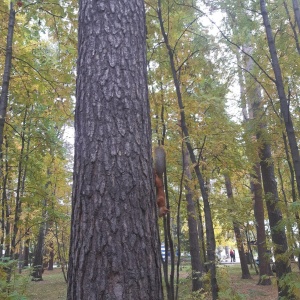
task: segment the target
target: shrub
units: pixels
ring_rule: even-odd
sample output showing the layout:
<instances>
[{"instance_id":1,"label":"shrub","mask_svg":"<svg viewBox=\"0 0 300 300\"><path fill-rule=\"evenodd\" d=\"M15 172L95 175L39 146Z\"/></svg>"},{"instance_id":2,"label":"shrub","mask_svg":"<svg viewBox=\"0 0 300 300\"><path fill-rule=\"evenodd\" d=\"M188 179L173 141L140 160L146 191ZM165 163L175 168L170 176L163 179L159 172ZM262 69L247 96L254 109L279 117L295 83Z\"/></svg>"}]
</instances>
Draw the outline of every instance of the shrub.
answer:
<instances>
[{"instance_id":1,"label":"shrub","mask_svg":"<svg viewBox=\"0 0 300 300\"><path fill-rule=\"evenodd\" d=\"M26 275L22 274L18 274L17 267L17 261L9 258L2 258L0 261L0 300L26 300L25 294L28 284L30 280L30 272Z\"/></svg>"}]
</instances>

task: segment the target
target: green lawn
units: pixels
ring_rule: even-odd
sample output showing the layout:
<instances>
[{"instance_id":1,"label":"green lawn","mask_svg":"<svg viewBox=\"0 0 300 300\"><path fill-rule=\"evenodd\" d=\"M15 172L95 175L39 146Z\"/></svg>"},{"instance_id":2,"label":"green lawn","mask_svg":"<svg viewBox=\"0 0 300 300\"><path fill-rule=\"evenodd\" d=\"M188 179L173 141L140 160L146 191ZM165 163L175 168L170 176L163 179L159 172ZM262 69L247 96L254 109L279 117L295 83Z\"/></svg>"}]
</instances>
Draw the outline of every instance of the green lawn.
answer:
<instances>
[{"instance_id":1,"label":"green lawn","mask_svg":"<svg viewBox=\"0 0 300 300\"><path fill-rule=\"evenodd\" d=\"M66 292L67 286L64 280L63 274L60 269L55 269L52 271L45 271L43 275L43 281L35 282L30 282L29 284L27 296L27 300L49 300L66 299Z\"/></svg>"},{"instance_id":2,"label":"green lawn","mask_svg":"<svg viewBox=\"0 0 300 300\"><path fill-rule=\"evenodd\" d=\"M241 272L239 264L235 264L233 265L218 265L218 276L220 292L220 300L272 300L276 299L277 292L276 285L268 286L257 286L258 278L253 269L251 271L252 279L245 280L241 279ZM29 282L28 286L27 297L28 300L49 300L66 299L66 289L67 287L60 269L56 269L53 271L45 271L43 275L43 281L39 282ZM191 296L191 288L190 267L188 263L185 263L181 268L179 286L179 300L210 299L209 296L203 298L198 295ZM205 283L209 285L209 281Z\"/></svg>"}]
</instances>

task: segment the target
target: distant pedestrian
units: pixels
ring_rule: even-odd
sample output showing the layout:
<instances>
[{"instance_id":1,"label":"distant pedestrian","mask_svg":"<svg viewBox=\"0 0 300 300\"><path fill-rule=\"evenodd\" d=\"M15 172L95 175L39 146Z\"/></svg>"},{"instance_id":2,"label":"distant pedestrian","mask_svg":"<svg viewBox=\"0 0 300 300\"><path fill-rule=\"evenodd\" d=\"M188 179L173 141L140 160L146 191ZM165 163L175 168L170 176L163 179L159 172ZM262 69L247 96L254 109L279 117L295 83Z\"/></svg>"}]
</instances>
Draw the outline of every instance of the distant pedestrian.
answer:
<instances>
[{"instance_id":1,"label":"distant pedestrian","mask_svg":"<svg viewBox=\"0 0 300 300\"><path fill-rule=\"evenodd\" d=\"M235 262L235 250L233 250L233 262Z\"/></svg>"},{"instance_id":2,"label":"distant pedestrian","mask_svg":"<svg viewBox=\"0 0 300 300\"><path fill-rule=\"evenodd\" d=\"M231 248L230 253L231 262L233 262L234 256L234 250L232 249Z\"/></svg>"}]
</instances>

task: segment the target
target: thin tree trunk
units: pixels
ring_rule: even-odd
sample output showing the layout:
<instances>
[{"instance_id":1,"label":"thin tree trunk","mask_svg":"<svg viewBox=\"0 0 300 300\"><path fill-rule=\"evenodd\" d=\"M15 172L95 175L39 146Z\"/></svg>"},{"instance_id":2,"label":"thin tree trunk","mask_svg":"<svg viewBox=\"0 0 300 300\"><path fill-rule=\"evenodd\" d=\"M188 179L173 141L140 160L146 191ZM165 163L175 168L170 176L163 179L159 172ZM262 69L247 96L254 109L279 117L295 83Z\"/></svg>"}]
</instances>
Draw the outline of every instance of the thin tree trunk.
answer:
<instances>
[{"instance_id":1,"label":"thin tree trunk","mask_svg":"<svg viewBox=\"0 0 300 300\"><path fill-rule=\"evenodd\" d=\"M0 177L4 176L3 175L3 151L4 131L4 127L6 115L8 98L11 68L12 66L12 51L13 37L15 21L15 15L14 4L11 0L9 6L10 8L9 13L9 17L7 37L6 45L5 58L2 86L1 85L0 106L0 164L1 162L0 171ZM8 218L10 213L9 208L7 202L6 192L4 189L5 188L3 185L3 201L4 205L2 209L6 211L6 218L4 218L2 222L6 222L5 229L6 227L5 240L5 256L9 256L11 248L9 247L12 246L8 242L10 230L10 224ZM3 180L6 181L7 177Z\"/></svg>"},{"instance_id":2,"label":"thin tree trunk","mask_svg":"<svg viewBox=\"0 0 300 300\"><path fill-rule=\"evenodd\" d=\"M260 275L259 279L258 284L263 285L271 285L271 281L269 276L268 276L270 272L269 267L269 259L266 254L267 252L265 226L263 197L262 194L263 192L262 187L260 167L259 163L253 166L253 173L251 176L251 189L253 194L254 200L254 212L256 223L257 243L257 247L259 262L259 275Z\"/></svg>"},{"instance_id":3,"label":"thin tree trunk","mask_svg":"<svg viewBox=\"0 0 300 300\"><path fill-rule=\"evenodd\" d=\"M167 300L174 300L175 294L174 280L175 268L175 256L174 245L171 230L171 214L167 214L163 219L164 236L165 258L162 262L165 287L167 294ZM162 82L160 82L160 94L161 100L159 105L155 100L156 118L155 133L159 136L162 138L158 140L158 145L164 145L164 143L166 132L166 128L164 118L164 96ZM165 194L166 206L168 208L170 207L168 190L167 169L163 174L163 178L165 190ZM160 135L159 128L159 124L163 125L162 126L162 131ZM169 251L170 253L170 265L169 262ZM160 113L159 110L160 105L161 106ZM147 68L150 68L149 63ZM168 273L170 268L170 274Z\"/></svg>"},{"instance_id":4,"label":"thin tree trunk","mask_svg":"<svg viewBox=\"0 0 300 300\"><path fill-rule=\"evenodd\" d=\"M170 270L169 281L167 280L169 283L168 295L168 299L173 300L175 296L175 287L174 283L175 273L175 253L174 244L171 231L172 230L171 225L171 214L167 214L165 218L164 219L164 226L166 234L166 238L165 240L167 247L166 246L166 251L170 249ZM167 171L165 171L164 174L164 181L165 189L166 203L168 209L170 207L168 189L167 175ZM166 276L168 276L168 270L169 266L168 261L168 256L166 256L165 266L167 270L166 272Z\"/></svg>"},{"instance_id":5,"label":"thin tree trunk","mask_svg":"<svg viewBox=\"0 0 300 300\"><path fill-rule=\"evenodd\" d=\"M287 135L293 163L294 169L296 176L296 180L298 192L298 195L300 195L300 160L299 151L295 134L294 128L289 109L289 107L285 91L284 86L281 70L279 63L277 52L273 35L266 7L266 1L260 0L260 5L261 11L263 18L263 22L265 27L269 50L272 62L272 66L275 76L275 82L280 102L281 113L284 121Z\"/></svg>"},{"instance_id":6,"label":"thin tree trunk","mask_svg":"<svg viewBox=\"0 0 300 300\"><path fill-rule=\"evenodd\" d=\"M22 272L22 271L24 264L24 248L22 243L19 249L18 264L18 271L20 275Z\"/></svg>"},{"instance_id":7,"label":"thin tree trunk","mask_svg":"<svg viewBox=\"0 0 300 300\"><path fill-rule=\"evenodd\" d=\"M247 224L247 228L245 232L246 234L247 244L250 256L250 261L251 267L252 269L254 265L254 267L255 271L258 276L259 272L257 269L257 267L253 254L253 252L249 236L248 231L249 224Z\"/></svg>"},{"instance_id":8,"label":"thin tree trunk","mask_svg":"<svg viewBox=\"0 0 300 300\"><path fill-rule=\"evenodd\" d=\"M169 249L172 248L170 244L169 243L168 224L167 219L170 214L167 214L163 220L164 236L165 257L164 260L162 255L161 254L162 261L163 273L164 277L165 287L167 295L167 299L169 300L173 300L174 298L174 290L172 290L169 278L169 256L168 258ZM167 204L167 199L166 202Z\"/></svg>"},{"instance_id":9,"label":"thin tree trunk","mask_svg":"<svg viewBox=\"0 0 300 300\"><path fill-rule=\"evenodd\" d=\"M24 267L28 267L29 265L29 246L30 240L28 239L26 239L24 247L24 261L23 265Z\"/></svg>"},{"instance_id":10,"label":"thin tree trunk","mask_svg":"<svg viewBox=\"0 0 300 300\"><path fill-rule=\"evenodd\" d=\"M271 161L271 150L270 145L265 142L262 148L261 153L261 168L264 188L271 232L272 239L274 246L274 251L276 271L276 275L278 280L283 279L285 275L291 272L289 261L289 257L287 254L287 242L286 238L285 229L282 225L282 215L278 203L279 201L273 163ZM289 295L288 287L286 284L282 286L278 283L278 293L280 297L288 297Z\"/></svg>"},{"instance_id":11,"label":"thin tree trunk","mask_svg":"<svg viewBox=\"0 0 300 300\"><path fill-rule=\"evenodd\" d=\"M177 99L180 110L181 124L181 128L184 135L185 141L190 157L192 163L197 177L201 192L203 200L205 217L206 233L207 255L208 260L207 264L210 270L212 298L214 300L218 298L218 289L216 275L216 269L215 260L216 262L215 251L216 247L215 240L214 231L210 207L208 193L205 186L205 182L200 169L199 164L194 153L192 145L189 138L189 132L185 120L185 115L181 92L180 85L177 75L175 66L174 57L173 51L169 43L168 35L166 34L163 22L161 7L161 0L158 0L158 8L157 13L163 38L168 52L172 75L176 91Z\"/></svg>"},{"instance_id":12,"label":"thin tree trunk","mask_svg":"<svg viewBox=\"0 0 300 300\"><path fill-rule=\"evenodd\" d=\"M266 202L272 239L274 246L275 261L276 269L278 266L278 271L276 270L276 274L278 279L282 279L286 274L290 272L289 263L289 259L287 255L283 255L287 252L287 244L285 230L281 223L282 217L280 209L278 206L278 194L273 163L272 162L271 149L269 143L266 141L268 137L267 127L262 117L264 113L262 106L261 92L260 87L256 86L253 90L253 98L252 105L253 117L256 121L256 129L256 136L257 140L261 142L261 146L259 150L261 172L263 185L266 198ZM278 284L279 296L288 296L288 290L287 286L283 287ZM257 175L260 171L258 165L257 168ZM260 211L256 211L255 214L260 213ZM270 271L269 263L268 261L268 267ZM253 63L251 59L249 63Z\"/></svg>"},{"instance_id":13,"label":"thin tree trunk","mask_svg":"<svg viewBox=\"0 0 300 300\"><path fill-rule=\"evenodd\" d=\"M25 129L27 118L27 108L26 108L24 116L23 121L22 131L20 135L21 141L21 146L18 165L18 176L16 193L15 208L15 212L14 216L13 227L11 247L11 255L9 255L13 258L14 256L17 243L16 241L17 235L19 231L19 222L22 211L22 207L21 196L23 195L25 182L25 176L22 175L26 173L25 172L23 166L24 162L25 140ZM28 149L29 145L29 141L27 144L27 151Z\"/></svg>"},{"instance_id":14,"label":"thin tree trunk","mask_svg":"<svg viewBox=\"0 0 300 300\"><path fill-rule=\"evenodd\" d=\"M198 231L200 247L200 253L201 263L205 266L205 263L207 259L206 255L206 251L204 234L204 230L202 218L201 208L199 198L197 200L197 205L198 219L197 217L198 223ZM205 271L207 271L206 267L205 267Z\"/></svg>"},{"instance_id":15,"label":"thin tree trunk","mask_svg":"<svg viewBox=\"0 0 300 300\"><path fill-rule=\"evenodd\" d=\"M52 240L49 246L50 250L49 254L48 269L50 271L54 269L54 246Z\"/></svg>"},{"instance_id":16,"label":"thin tree trunk","mask_svg":"<svg viewBox=\"0 0 300 300\"><path fill-rule=\"evenodd\" d=\"M261 178L261 174L258 155L257 156L257 161L254 162L252 170L252 174L250 174L251 181L250 183L253 196L254 200L254 213L256 224L257 243L257 247L259 262L259 279L258 284L263 285L271 285L271 280L269 276L270 272L269 263L269 259L266 254L267 254L266 236L265 229L264 206L262 194L263 194ZM259 89L256 83L248 79L250 78L245 77L245 83L248 88L247 93L244 97L245 98L244 105L248 105L248 115L243 114L244 118L248 125L256 122L255 117L256 119L257 113L256 108L257 104L261 99L258 93ZM253 61L250 57L246 57L245 62L245 67L248 72L251 72L253 69ZM251 55L253 50L252 46L243 46L245 52ZM249 132L253 136L250 138L256 139L256 130ZM243 86L244 82L240 81ZM247 89L243 88L244 92ZM256 125L251 127L256 128ZM239 55L238 58L239 61Z\"/></svg>"},{"instance_id":17,"label":"thin tree trunk","mask_svg":"<svg viewBox=\"0 0 300 300\"><path fill-rule=\"evenodd\" d=\"M5 164L5 179L3 189L3 198L5 210L5 240L4 238L5 244L5 257L9 257L10 255L11 248L10 237L11 229L10 218L11 212L8 200L9 200L8 189L8 185L7 187L8 181L9 166L8 163L8 147L9 147L7 138L6 137L5 148L5 157L6 155Z\"/></svg>"},{"instance_id":18,"label":"thin tree trunk","mask_svg":"<svg viewBox=\"0 0 300 300\"><path fill-rule=\"evenodd\" d=\"M198 231L200 247L200 255L202 266L203 264L205 268L205 272L208 272L208 269L205 263L207 260L205 240L205 232L203 224L202 211L202 209L199 196L196 201L197 203L197 207L198 219L197 217L198 225ZM196 191L197 187L196 184L194 188Z\"/></svg>"},{"instance_id":19,"label":"thin tree trunk","mask_svg":"<svg viewBox=\"0 0 300 300\"><path fill-rule=\"evenodd\" d=\"M9 252L10 244L8 243L9 239L10 228L9 217L10 212L9 209L7 193L8 173L9 172L8 161L8 143L6 138L5 140L5 158L4 162L5 172L0 172L3 174L2 193L2 198L1 227L2 234L1 235L1 252L0 254L2 257L3 253L3 249L5 253L5 256L9 256ZM1 165L1 169L3 167L2 163ZM4 245L4 250L3 248Z\"/></svg>"},{"instance_id":20,"label":"thin tree trunk","mask_svg":"<svg viewBox=\"0 0 300 300\"><path fill-rule=\"evenodd\" d=\"M175 275L175 253L174 244L172 236L171 219L171 214L169 213L163 219L165 242L165 250L166 252L165 261L162 261L165 284L167 292L167 300L174 300L175 294L175 287L174 283ZM164 143L166 132L166 128L164 118L164 105L162 104L161 106L160 121L162 125L162 129L161 140L158 144L164 145ZM168 181L167 170L163 173L164 179L165 194L166 202L166 206L169 210L170 206L168 188ZM162 82L161 85L161 102L163 103L164 99L163 98L163 93ZM169 258L168 254L170 250L170 275L169 272ZM158 134L158 128L156 132Z\"/></svg>"},{"instance_id":21,"label":"thin tree trunk","mask_svg":"<svg viewBox=\"0 0 300 300\"><path fill-rule=\"evenodd\" d=\"M264 210L262 190L262 185L260 164L258 162L254 168L256 176L260 177L258 181L259 187L259 196L261 203L255 206L255 214L258 218L262 218L262 220L259 227L257 227L257 236L264 240L257 238L258 248L259 250L259 245L261 242L261 252L259 256L259 265L260 275L262 271L261 268L261 263L263 263L263 272L264 277L260 276L259 284L264 285L270 285L271 283L270 277L265 276L268 274L272 276L272 271L270 267L270 258L267 254L266 237L265 233L262 233L262 227L265 228L264 219ZM261 121L263 111L261 111L261 101L262 103L261 95L261 91L259 86L254 82L254 88L251 89L251 96L252 100L250 105L253 122L253 125L256 121L256 127L254 128L259 128ZM256 139L259 140L259 131L256 129ZM253 63L252 59L250 59L248 64L252 65ZM259 149L257 154L261 155L260 154L261 149ZM260 260L263 259L263 262Z\"/></svg>"},{"instance_id":22,"label":"thin tree trunk","mask_svg":"<svg viewBox=\"0 0 300 300\"><path fill-rule=\"evenodd\" d=\"M294 12L297 25L298 29L298 33L300 33L300 15L299 2L300 1L296 0L291 1L293 2L293 8Z\"/></svg>"},{"instance_id":23,"label":"thin tree trunk","mask_svg":"<svg viewBox=\"0 0 300 300\"><path fill-rule=\"evenodd\" d=\"M200 253L200 249L198 235L197 220L197 216L195 206L193 199L193 192L189 185L192 179L192 175L190 170L189 159L189 153L185 150L183 154L183 167L185 171L186 180L185 185L186 192L187 210L188 217L189 237L190 250L192 271L192 291L196 291L202 289L203 285L201 279L204 272L204 266L201 261Z\"/></svg>"},{"instance_id":24,"label":"thin tree trunk","mask_svg":"<svg viewBox=\"0 0 300 300\"><path fill-rule=\"evenodd\" d=\"M42 276L43 272L43 257L44 249L45 229L45 222L41 222L38 235L37 243L35 247L33 263L33 270L31 274L32 276L32 280L35 281L41 281L43 280Z\"/></svg>"},{"instance_id":25,"label":"thin tree trunk","mask_svg":"<svg viewBox=\"0 0 300 300\"><path fill-rule=\"evenodd\" d=\"M286 1L283 1L284 6L287 14L291 29L292 29L295 41L297 52L298 50L298 54L300 54L300 47L298 35L295 27L292 21L292 18L291 18L287 3ZM299 12L299 6L298 8L298 14ZM297 0L294 2L298 2L298 0ZM295 17L296 17L296 13L295 12ZM295 11L295 7L294 10Z\"/></svg>"},{"instance_id":26,"label":"thin tree trunk","mask_svg":"<svg viewBox=\"0 0 300 300\"><path fill-rule=\"evenodd\" d=\"M181 208L182 196L183 184L184 174L184 170L182 167L182 171L180 183L179 197L177 205L177 214L176 218L177 226L177 251L177 256L176 275L176 285L175 296L175 300L178 300L179 286L179 275L181 259ZM182 142L182 152L184 147Z\"/></svg>"},{"instance_id":27,"label":"thin tree trunk","mask_svg":"<svg viewBox=\"0 0 300 300\"><path fill-rule=\"evenodd\" d=\"M42 202L42 216L38 234L37 243L35 247L33 265L32 280L35 281L41 281L43 280L42 276L44 269L44 262L43 257L45 253L45 238L47 231L47 217L48 195L46 194L46 195ZM48 181L45 186L45 194L47 192L48 188L51 183ZM47 170L47 174L49 177L51 173L49 169ZM52 152L50 148L50 153Z\"/></svg>"},{"instance_id":28,"label":"thin tree trunk","mask_svg":"<svg viewBox=\"0 0 300 300\"><path fill-rule=\"evenodd\" d=\"M241 267L242 273L242 279L250 279L251 277L248 266L244 248L241 234L239 225L237 221L238 220L233 220L233 226L239 254ZM227 196L231 205L233 206L234 202L232 188L230 177L226 174L227 175L224 175L227 194Z\"/></svg>"},{"instance_id":29,"label":"thin tree trunk","mask_svg":"<svg viewBox=\"0 0 300 300\"><path fill-rule=\"evenodd\" d=\"M67 277L67 271L68 267L66 259L66 252L65 254L62 248L58 237L59 232L57 222L55 222L55 235L57 246L57 253L59 261L61 265L61 269L64 277L64 279L66 283L68 282ZM62 233L62 239L60 240L64 241L63 231Z\"/></svg>"},{"instance_id":30,"label":"thin tree trunk","mask_svg":"<svg viewBox=\"0 0 300 300\"><path fill-rule=\"evenodd\" d=\"M281 190L284 200L285 205L287 222L286 221L287 233L287 237L288 245L291 245L293 249L298 249L296 248L298 248L296 241L294 232L293 227L293 223L290 212L289 211L289 205L286 194L285 190L284 185L283 179L280 167L279 165L277 170L279 178ZM293 253L290 254L290 259L294 261L294 250L293 251Z\"/></svg>"},{"instance_id":31,"label":"thin tree trunk","mask_svg":"<svg viewBox=\"0 0 300 300\"><path fill-rule=\"evenodd\" d=\"M283 139L285 152L290 174L290 182L292 197L293 202L296 202L297 200L297 193L295 185L295 179L293 166L291 161L288 146L287 139L285 133L282 133L282 137ZM298 219L299 217L298 213L296 213L296 219L298 214Z\"/></svg>"},{"instance_id":32,"label":"thin tree trunk","mask_svg":"<svg viewBox=\"0 0 300 300\"><path fill-rule=\"evenodd\" d=\"M4 127L6 115L8 99L9 86L12 63L12 53L13 37L15 21L15 17L14 2L10 1L9 21L8 28L6 47L5 58L5 63L4 68L2 85L0 99L0 161L2 161L3 154L2 153L2 149L4 133Z\"/></svg>"},{"instance_id":33,"label":"thin tree trunk","mask_svg":"<svg viewBox=\"0 0 300 300\"><path fill-rule=\"evenodd\" d=\"M289 169L290 175L290 181L292 197L292 200L295 204L298 200L297 197L297 193L295 185L295 179L293 166L291 162L289 152L286 135L283 132L284 150L285 148L286 157ZM294 212L298 230L298 241L299 243L300 225L300 217L298 212L296 211ZM298 255L298 269L300 269L300 252Z\"/></svg>"},{"instance_id":34,"label":"thin tree trunk","mask_svg":"<svg viewBox=\"0 0 300 300\"><path fill-rule=\"evenodd\" d=\"M174 300L175 294L174 278L175 270L175 253L173 240L171 230L171 216L172 215L168 214L163 218L164 236L165 256L165 260L162 260L163 270L165 285L167 293L167 300ZM170 207L169 200L167 178L167 172L165 169L164 176L164 183L165 189L166 205L168 209ZM170 265L169 262L169 251L170 253ZM169 264L170 266L170 276L169 273Z\"/></svg>"}]
</instances>

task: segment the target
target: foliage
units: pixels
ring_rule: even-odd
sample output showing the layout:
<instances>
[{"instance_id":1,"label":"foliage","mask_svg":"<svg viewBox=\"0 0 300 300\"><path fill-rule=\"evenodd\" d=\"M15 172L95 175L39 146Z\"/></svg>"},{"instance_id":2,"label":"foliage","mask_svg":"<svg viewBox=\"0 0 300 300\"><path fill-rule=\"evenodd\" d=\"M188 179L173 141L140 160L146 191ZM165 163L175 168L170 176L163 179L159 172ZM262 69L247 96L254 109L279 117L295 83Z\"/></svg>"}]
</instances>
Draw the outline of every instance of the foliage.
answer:
<instances>
[{"instance_id":1,"label":"foliage","mask_svg":"<svg viewBox=\"0 0 300 300\"><path fill-rule=\"evenodd\" d=\"M242 295L240 294L231 287L230 280L230 275L228 271L226 266L222 267L217 268L218 272L217 271L219 287L220 288L219 295L220 299L225 300L244 300L246 299L246 295Z\"/></svg>"},{"instance_id":2,"label":"foliage","mask_svg":"<svg viewBox=\"0 0 300 300\"><path fill-rule=\"evenodd\" d=\"M287 297L280 297L280 300L296 299L300 298L300 277L299 273L293 272L286 274L284 277L279 280L279 285L282 287L287 287L289 292L289 296Z\"/></svg>"},{"instance_id":3,"label":"foliage","mask_svg":"<svg viewBox=\"0 0 300 300\"><path fill-rule=\"evenodd\" d=\"M27 275L19 274L17 269L18 261L3 258L0 262L0 298L4 300L26 300L26 293L30 280L30 273L27 273Z\"/></svg>"},{"instance_id":4,"label":"foliage","mask_svg":"<svg viewBox=\"0 0 300 300\"><path fill-rule=\"evenodd\" d=\"M60 228L59 235L64 235L65 241L64 252L68 251L67 243L69 234L70 207L72 150L65 139L65 134L72 125L73 113L75 82L76 39L77 5L76 1L56 1L46 2L38 1L34 2L25 0L19 5L13 1L16 17L16 24L14 28L12 69L9 87L8 111L6 116L4 158L1 168L1 190L5 190L1 197L1 208L2 212L1 227L1 252L5 242L12 241L7 250L6 255L16 256L24 248L26 242L32 251L41 224L46 225L47 232L51 228ZM0 43L1 58L5 56L5 47L8 22L8 1L0 4L1 28ZM58 239L52 239L45 242L54 243L55 259L59 261ZM3 73L4 65L1 59L0 67L0 73ZM49 244L44 246L49 249Z\"/></svg>"}]
</instances>

